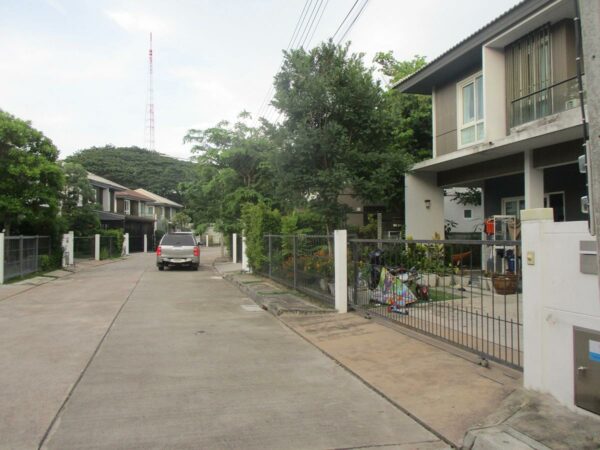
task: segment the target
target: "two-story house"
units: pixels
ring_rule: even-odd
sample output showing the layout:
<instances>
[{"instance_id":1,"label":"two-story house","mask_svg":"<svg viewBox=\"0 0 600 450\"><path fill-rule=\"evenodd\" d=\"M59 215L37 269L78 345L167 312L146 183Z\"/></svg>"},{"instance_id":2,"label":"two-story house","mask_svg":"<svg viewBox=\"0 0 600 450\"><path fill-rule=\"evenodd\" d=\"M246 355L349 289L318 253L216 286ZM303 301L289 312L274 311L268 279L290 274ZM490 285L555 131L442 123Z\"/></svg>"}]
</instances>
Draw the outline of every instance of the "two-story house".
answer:
<instances>
[{"instance_id":1,"label":"two-story house","mask_svg":"<svg viewBox=\"0 0 600 450\"><path fill-rule=\"evenodd\" d=\"M123 228L125 218L123 214L117 212L117 192L126 191L126 187L98 175L88 172L87 177L95 192L95 201L99 206L98 214L102 228L106 229Z\"/></svg>"},{"instance_id":2,"label":"two-story house","mask_svg":"<svg viewBox=\"0 0 600 450\"><path fill-rule=\"evenodd\" d=\"M456 187L478 187L482 189L482 203L485 217L502 214L518 217L521 209L530 208L553 207L556 221L587 220L586 215L581 212L581 197L586 195L586 178L578 170L577 159L583 152L582 117L576 59L577 55L574 2L570 0L524 0L508 11L446 52L412 75L398 82L394 87L402 92L431 95L433 122L433 157L415 165L405 179L406 191L406 233L416 238L429 239L436 233L443 235L444 219L444 189Z\"/></svg>"},{"instance_id":3,"label":"two-story house","mask_svg":"<svg viewBox=\"0 0 600 450\"><path fill-rule=\"evenodd\" d=\"M183 209L183 206L173 201L141 188L139 188L134 191L140 194L151 199L152 200L146 202L146 214L153 215L156 220L156 229L164 231L168 231L170 228L171 221L175 214Z\"/></svg>"},{"instance_id":4,"label":"two-story house","mask_svg":"<svg viewBox=\"0 0 600 450\"><path fill-rule=\"evenodd\" d=\"M132 236L152 235L155 228L155 217L147 212L147 205L153 202L153 199L136 191L127 189L116 193L117 207L117 213L124 215L124 230Z\"/></svg>"}]
</instances>

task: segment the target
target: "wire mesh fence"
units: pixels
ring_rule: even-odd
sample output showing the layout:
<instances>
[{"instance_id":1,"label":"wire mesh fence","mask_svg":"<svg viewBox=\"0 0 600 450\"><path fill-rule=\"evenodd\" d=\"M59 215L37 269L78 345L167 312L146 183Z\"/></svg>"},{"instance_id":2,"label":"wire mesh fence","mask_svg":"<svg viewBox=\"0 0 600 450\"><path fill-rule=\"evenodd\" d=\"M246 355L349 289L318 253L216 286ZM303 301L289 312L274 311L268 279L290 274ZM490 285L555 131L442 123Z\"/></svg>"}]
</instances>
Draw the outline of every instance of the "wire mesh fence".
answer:
<instances>
[{"instance_id":1,"label":"wire mesh fence","mask_svg":"<svg viewBox=\"0 0 600 450\"><path fill-rule=\"evenodd\" d=\"M77 259L95 259L95 236L75 236L73 244L74 258Z\"/></svg>"},{"instance_id":2,"label":"wire mesh fence","mask_svg":"<svg viewBox=\"0 0 600 450\"><path fill-rule=\"evenodd\" d=\"M366 240L350 239L349 244L348 283L348 302L350 308L374 314L427 334L432 335L479 354L484 358L498 361L517 368L522 367L522 310L520 248L520 241L457 241Z\"/></svg>"},{"instance_id":3,"label":"wire mesh fence","mask_svg":"<svg viewBox=\"0 0 600 450\"><path fill-rule=\"evenodd\" d=\"M333 236L285 235L265 235L264 240L264 252L266 259L263 264L259 267L258 272L276 281L305 293L319 300L329 307L334 307L334 267Z\"/></svg>"},{"instance_id":4,"label":"wire mesh fence","mask_svg":"<svg viewBox=\"0 0 600 450\"><path fill-rule=\"evenodd\" d=\"M122 248L118 245L118 241L115 237L111 236L100 236L100 260L113 258L120 257L122 253Z\"/></svg>"},{"instance_id":5,"label":"wire mesh fence","mask_svg":"<svg viewBox=\"0 0 600 450\"><path fill-rule=\"evenodd\" d=\"M4 277L3 281L25 276L29 274L50 268L51 248L51 241L49 236L5 236L4 241Z\"/></svg>"}]
</instances>

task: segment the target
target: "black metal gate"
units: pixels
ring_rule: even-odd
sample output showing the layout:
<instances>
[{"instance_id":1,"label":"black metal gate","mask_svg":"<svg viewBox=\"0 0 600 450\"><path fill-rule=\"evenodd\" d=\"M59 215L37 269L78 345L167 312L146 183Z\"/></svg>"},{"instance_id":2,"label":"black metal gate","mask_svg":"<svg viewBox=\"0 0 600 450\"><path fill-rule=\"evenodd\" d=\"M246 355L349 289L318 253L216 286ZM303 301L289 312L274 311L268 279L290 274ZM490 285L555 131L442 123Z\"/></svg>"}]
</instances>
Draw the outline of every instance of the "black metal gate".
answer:
<instances>
[{"instance_id":1,"label":"black metal gate","mask_svg":"<svg viewBox=\"0 0 600 450\"><path fill-rule=\"evenodd\" d=\"M402 325L444 340L478 354L483 358L494 360L521 369L523 363L520 241L366 240L351 239L350 243L349 282L349 307L382 317Z\"/></svg>"}]
</instances>

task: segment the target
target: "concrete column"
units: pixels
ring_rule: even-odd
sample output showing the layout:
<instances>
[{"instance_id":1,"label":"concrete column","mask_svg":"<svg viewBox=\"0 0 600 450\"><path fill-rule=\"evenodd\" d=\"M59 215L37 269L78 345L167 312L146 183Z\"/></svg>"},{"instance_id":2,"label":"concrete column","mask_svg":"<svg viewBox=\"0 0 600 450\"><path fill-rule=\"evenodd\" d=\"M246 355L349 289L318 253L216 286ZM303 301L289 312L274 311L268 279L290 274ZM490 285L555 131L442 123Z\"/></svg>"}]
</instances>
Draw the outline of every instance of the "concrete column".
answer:
<instances>
[{"instance_id":1,"label":"concrete column","mask_svg":"<svg viewBox=\"0 0 600 450\"><path fill-rule=\"evenodd\" d=\"M382 213L377 213L377 239L381 240L382 238L383 240L383 230L382 217Z\"/></svg>"},{"instance_id":2,"label":"concrete column","mask_svg":"<svg viewBox=\"0 0 600 450\"><path fill-rule=\"evenodd\" d=\"M144 234L143 247L144 254L145 253L147 253L148 249L148 238L147 234Z\"/></svg>"},{"instance_id":3,"label":"concrete column","mask_svg":"<svg viewBox=\"0 0 600 450\"><path fill-rule=\"evenodd\" d=\"M100 234L95 234L95 249L94 253L95 257L95 260L99 261L100 259Z\"/></svg>"},{"instance_id":4,"label":"concrete column","mask_svg":"<svg viewBox=\"0 0 600 450\"><path fill-rule=\"evenodd\" d=\"M543 208L544 196L544 186L543 169L535 168L533 164L533 150L531 149L525 151L524 157L525 161L524 165L525 195L525 209L532 209Z\"/></svg>"},{"instance_id":5,"label":"concrete column","mask_svg":"<svg viewBox=\"0 0 600 450\"><path fill-rule=\"evenodd\" d=\"M544 318L544 300L543 296L544 286L548 281L544 279L545 249L543 243L543 225L553 221L553 212L551 208L541 209L526 209L521 212L522 262L523 304L522 320L523 324L523 347L524 387L534 389L539 389L543 386L544 368L543 354L544 342L543 322Z\"/></svg>"},{"instance_id":6,"label":"concrete column","mask_svg":"<svg viewBox=\"0 0 600 450\"><path fill-rule=\"evenodd\" d=\"M124 253L127 257L129 254L129 233L125 233L124 238Z\"/></svg>"},{"instance_id":7,"label":"concrete column","mask_svg":"<svg viewBox=\"0 0 600 450\"><path fill-rule=\"evenodd\" d=\"M444 200L443 189L437 186L437 173L418 173L406 174L405 179L405 204L406 236L416 239L432 239L436 233L442 238L444 237Z\"/></svg>"},{"instance_id":8,"label":"concrete column","mask_svg":"<svg viewBox=\"0 0 600 450\"><path fill-rule=\"evenodd\" d=\"M233 233L232 236L232 241L231 245L232 253L232 258L234 263L237 263L237 233Z\"/></svg>"},{"instance_id":9,"label":"concrete column","mask_svg":"<svg viewBox=\"0 0 600 450\"><path fill-rule=\"evenodd\" d=\"M246 272L250 272L247 255L246 252L247 249L246 244L246 236L242 236L242 271Z\"/></svg>"},{"instance_id":10,"label":"concrete column","mask_svg":"<svg viewBox=\"0 0 600 450\"><path fill-rule=\"evenodd\" d=\"M209 236L207 233L206 238L206 242L205 246L208 247L209 247Z\"/></svg>"},{"instance_id":11,"label":"concrete column","mask_svg":"<svg viewBox=\"0 0 600 450\"><path fill-rule=\"evenodd\" d=\"M4 233L0 232L0 285L4 284L4 251L5 237Z\"/></svg>"},{"instance_id":12,"label":"concrete column","mask_svg":"<svg viewBox=\"0 0 600 450\"><path fill-rule=\"evenodd\" d=\"M334 257L335 279L335 308L338 313L347 313L347 288L348 284L347 275L347 230L334 230Z\"/></svg>"},{"instance_id":13,"label":"concrete column","mask_svg":"<svg viewBox=\"0 0 600 450\"><path fill-rule=\"evenodd\" d=\"M111 210L110 197L110 192L108 188L103 188L102 191L102 210L105 211L109 211Z\"/></svg>"}]
</instances>

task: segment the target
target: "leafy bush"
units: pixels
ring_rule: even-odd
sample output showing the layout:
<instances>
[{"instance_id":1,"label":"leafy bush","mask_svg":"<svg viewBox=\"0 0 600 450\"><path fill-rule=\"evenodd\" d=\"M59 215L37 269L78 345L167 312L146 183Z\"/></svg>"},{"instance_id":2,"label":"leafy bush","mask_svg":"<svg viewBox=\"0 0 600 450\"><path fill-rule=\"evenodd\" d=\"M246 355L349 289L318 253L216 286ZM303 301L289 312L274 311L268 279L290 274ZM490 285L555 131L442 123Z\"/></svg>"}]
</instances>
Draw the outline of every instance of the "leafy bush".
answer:
<instances>
[{"instance_id":1,"label":"leafy bush","mask_svg":"<svg viewBox=\"0 0 600 450\"><path fill-rule=\"evenodd\" d=\"M245 204L242 208L242 217L241 219L246 238L246 251L250 267L254 269L258 269L264 266L267 262L268 258L265 251L265 234L274 234L279 233L281 226L281 217L278 210L272 210L265 202L260 202L256 204Z\"/></svg>"},{"instance_id":2,"label":"leafy bush","mask_svg":"<svg viewBox=\"0 0 600 450\"><path fill-rule=\"evenodd\" d=\"M100 258L105 259L109 257L116 257L121 256L121 251L123 246L124 236L124 232L120 229L110 229L108 230L102 230L100 234L101 234L101 245ZM102 239L102 237L107 238L112 238L112 251L109 250L110 240Z\"/></svg>"}]
</instances>

